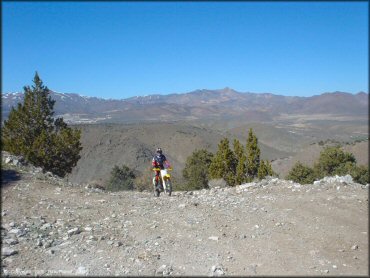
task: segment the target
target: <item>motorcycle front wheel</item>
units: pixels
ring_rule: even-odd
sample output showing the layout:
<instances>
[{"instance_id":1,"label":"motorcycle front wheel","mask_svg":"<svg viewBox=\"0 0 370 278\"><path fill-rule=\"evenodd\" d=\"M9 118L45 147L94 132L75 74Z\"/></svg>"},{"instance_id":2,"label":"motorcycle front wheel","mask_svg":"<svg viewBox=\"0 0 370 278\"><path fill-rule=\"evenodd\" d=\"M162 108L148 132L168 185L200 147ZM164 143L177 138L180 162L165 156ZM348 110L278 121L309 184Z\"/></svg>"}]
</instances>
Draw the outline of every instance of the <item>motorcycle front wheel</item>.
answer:
<instances>
[{"instance_id":1,"label":"motorcycle front wheel","mask_svg":"<svg viewBox=\"0 0 370 278\"><path fill-rule=\"evenodd\" d=\"M154 193L155 197L159 197L160 195L160 191L157 189L155 189Z\"/></svg>"},{"instance_id":2,"label":"motorcycle front wheel","mask_svg":"<svg viewBox=\"0 0 370 278\"><path fill-rule=\"evenodd\" d=\"M160 191L159 186L160 185L156 186L155 178L153 178L154 195L155 197L159 197L160 195Z\"/></svg>"},{"instance_id":3,"label":"motorcycle front wheel","mask_svg":"<svg viewBox=\"0 0 370 278\"><path fill-rule=\"evenodd\" d=\"M171 196L172 194L172 185L171 180L168 179L166 182L166 189L168 196Z\"/></svg>"}]
</instances>

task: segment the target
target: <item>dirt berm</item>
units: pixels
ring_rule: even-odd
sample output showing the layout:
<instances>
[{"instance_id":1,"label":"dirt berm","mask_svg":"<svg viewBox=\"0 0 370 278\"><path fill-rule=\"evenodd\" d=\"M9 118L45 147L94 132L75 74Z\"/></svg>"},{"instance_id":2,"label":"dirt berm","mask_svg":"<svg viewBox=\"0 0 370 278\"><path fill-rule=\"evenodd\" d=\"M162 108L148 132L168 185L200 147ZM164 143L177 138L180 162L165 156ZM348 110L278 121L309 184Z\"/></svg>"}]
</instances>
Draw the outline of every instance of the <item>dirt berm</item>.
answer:
<instances>
[{"instance_id":1,"label":"dirt berm","mask_svg":"<svg viewBox=\"0 0 370 278\"><path fill-rule=\"evenodd\" d=\"M150 192L127 192L111 193L83 186L71 185L50 176L35 172L18 173L14 170L8 169L2 172L2 212L1 225L2 255L2 275L111 275L129 276L144 275L200 275L204 276L231 275L245 276L264 275L347 275L369 275L368 238L368 186L337 181L323 182L313 185L301 185L278 179L268 179L231 188L219 188L190 192L174 192L172 197L161 195L158 199Z\"/></svg>"}]
</instances>

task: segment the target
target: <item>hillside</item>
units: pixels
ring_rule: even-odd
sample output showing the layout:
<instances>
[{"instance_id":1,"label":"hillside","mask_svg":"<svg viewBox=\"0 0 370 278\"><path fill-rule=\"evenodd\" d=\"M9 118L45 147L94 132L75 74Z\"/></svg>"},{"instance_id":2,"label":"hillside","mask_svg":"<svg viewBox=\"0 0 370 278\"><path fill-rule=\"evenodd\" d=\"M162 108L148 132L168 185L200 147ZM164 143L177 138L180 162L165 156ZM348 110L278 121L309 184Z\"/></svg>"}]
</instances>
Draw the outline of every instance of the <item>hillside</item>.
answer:
<instances>
[{"instance_id":1,"label":"hillside","mask_svg":"<svg viewBox=\"0 0 370 278\"><path fill-rule=\"evenodd\" d=\"M3 160L1 193L2 198L1 219L2 263L1 274L13 276L39 275L148 276L188 275L207 276L251 276L260 275L287 276L323 276L367 276L369 267L368 246L368 187L339 179L325 180L315 184L301 185L277 179L270 179L229 188L215 188L208 190L184 192L174 192L172 197L161 195L158 199L150 192L128 192L110 193L76 184L72 185L49 174L43 174L28 166L12 166Z\"/></svg>"},{"instance_id":2,"label":"hillside","mask_svg":"<svg viewBox=\"0 0 370 278\"><path fill-rule=\"evenodd\" d=\"M216 153L220 141L224 136L229 138L231 148L233 139L237 138L245 146L248 130L252 127L259 140L259 145L262 159L273 160L272 167L282 178L286 175L297 160L310 165L317 159L322 148L315 143L310 143L324 137L313 138L315 133L307 134L290 133L283 129L267 124L252 123L228 130L224 130L213 127L204 127L178 122L164 123L116 124L108 124L82 125L76 126L82 130L81 140L83 148L81 152L81 158L72 172L68 177L70 181L79 183L95 181L103 182L109 179L112 168L116 165L120 166L125 164L136 171L140 175L151 176L150 163L156 148L161 147L174 168L173 175L175 183L183 183L182 171L185 166L186 159L197 149L206 149L211 152ZM348 146L348 151L353 152L360 164L368 165L367 154L369 153L367 143L363 142ZM350 140L350 133L346 138ZM150 184L149 176L147 183Z\"/></svg>"},{"instance_id":3,"label":"hillside","mask_svg":"<svg viewBox=\"0 0 370 278\"><path fill-rule=\"evenodd\" d=\"M199 149L206 149L215 153L217 150L219 141L225 136L230 137L230 141L238 137L227 133L207 128L194 126L183 123L178 123L159 123L149 124L145 123L137 124L119 124L81 125L82 135L81 141L83 148L80 159L68 178L72 182L82 183L97 180L106 181L110 176L110 172L115 165L120 165L125 164L131 168L142 173L150 173L151 160L157 147L161 147L174 168L173 175L176 182L182 182L182 169L184 168L187 157L191 155L194 150ZM292 153L272 148L260 142L260 147L264 158L266 153L269 159L288 156ZM243 137L239 140L245 144L246 137Z\"/></svg>"}]
</instances>

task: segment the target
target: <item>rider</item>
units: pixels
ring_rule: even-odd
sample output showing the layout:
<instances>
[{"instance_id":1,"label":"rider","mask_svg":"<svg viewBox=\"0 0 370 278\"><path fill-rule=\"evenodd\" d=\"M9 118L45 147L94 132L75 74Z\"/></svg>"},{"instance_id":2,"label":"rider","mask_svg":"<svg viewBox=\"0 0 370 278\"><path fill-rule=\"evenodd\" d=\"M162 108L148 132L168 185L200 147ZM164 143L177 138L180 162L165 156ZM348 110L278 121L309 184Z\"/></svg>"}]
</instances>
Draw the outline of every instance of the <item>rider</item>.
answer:
<instances>
[{"instance_id":1,"label":"rider","mask_svg":"<svg viewBox=\"0 0 370 278\"><path fill-rule=\"evenodd\" d=\"M166 164L167 168L169 168L171 167L165 156L162 152L162 150L161 148L157 148L156 153L152 160L152 164L153 168L157 168L164 169L164 164ZM155 177L156 187L157 187L160 176L160 172L161 171L157 170L155 172Z\"/></svg>"}]
</instances>

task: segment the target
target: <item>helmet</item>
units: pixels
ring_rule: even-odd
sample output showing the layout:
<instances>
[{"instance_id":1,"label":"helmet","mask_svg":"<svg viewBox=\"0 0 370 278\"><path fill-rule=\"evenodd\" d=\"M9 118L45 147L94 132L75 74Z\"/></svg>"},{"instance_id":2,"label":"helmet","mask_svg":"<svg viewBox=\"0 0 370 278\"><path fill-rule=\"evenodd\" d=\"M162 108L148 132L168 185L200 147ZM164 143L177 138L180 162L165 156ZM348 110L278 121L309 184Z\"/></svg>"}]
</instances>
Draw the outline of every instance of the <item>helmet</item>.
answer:
<instances>
[{"instance_id":1,"label":"helmet","mask_svg":"<svg viewBox=\"0 0 370 278\"><path fill-rule=\"evenodd\" d=\"M156 153L161 154L162 154L162 149L161 148L157 148Z\"/></svg>"}]
</instances>

